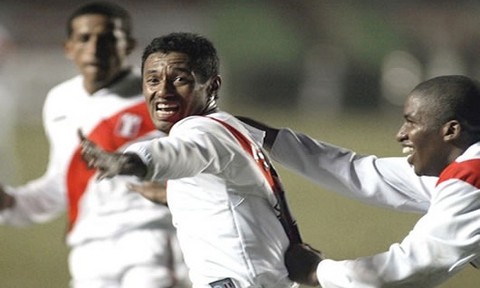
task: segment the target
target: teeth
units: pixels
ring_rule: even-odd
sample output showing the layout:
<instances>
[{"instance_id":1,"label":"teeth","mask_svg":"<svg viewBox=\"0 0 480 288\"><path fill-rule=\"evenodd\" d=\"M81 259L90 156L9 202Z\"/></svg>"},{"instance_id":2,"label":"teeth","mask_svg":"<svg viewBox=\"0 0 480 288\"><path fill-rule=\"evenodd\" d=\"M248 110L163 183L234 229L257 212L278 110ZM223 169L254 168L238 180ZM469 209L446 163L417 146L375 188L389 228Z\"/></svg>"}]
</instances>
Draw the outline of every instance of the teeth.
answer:
<instances>
[{"instance_id":1,"label":"teeth","mask_svg":"<svg viewBox=\"0 0 480 288\"><path fill-rule=\"evenodd\" d=\"M402 152L404 154L409 154L413 153L413 148L411 147L403 147Z\"/></svg>"},{"instance_id":2,"label":"teeth","mask_svg":"<svg viewBox=\"0 0 480 288\"><path fill-rule=\"evenodd\" d=\"M177 105L173 104L170 104L160 103L156 105L156 109L159 110L165 111L165 110L169 111L177 109Z\"/></svg>"}]
</instances>

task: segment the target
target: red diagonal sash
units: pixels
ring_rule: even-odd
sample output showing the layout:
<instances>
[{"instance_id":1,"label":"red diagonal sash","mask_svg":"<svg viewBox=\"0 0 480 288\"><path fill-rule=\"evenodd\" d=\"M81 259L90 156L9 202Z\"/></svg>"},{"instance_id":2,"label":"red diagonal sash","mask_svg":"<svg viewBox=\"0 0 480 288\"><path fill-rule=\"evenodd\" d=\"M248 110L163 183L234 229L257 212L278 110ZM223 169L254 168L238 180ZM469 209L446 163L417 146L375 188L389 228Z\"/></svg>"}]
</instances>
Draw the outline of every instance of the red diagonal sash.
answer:
<instances>
[{"instance_id":1,"label":"red diagonal sash","mask_svg":"<svg viewBox=\"0 0 480 288\"><path fill-rule=\"evenodd\" d=\"M227 123L218 119L211 117L207 117L214 120L223 125L237 140L241 146L255 161L265 177L270 186L277 201L277 203L273 206L277 213L277 217L280 221L289 239L291 244L302 243L301 236L297 225L289 209L285 194L285 191L277 173L266 155L258 145L251 141L235 128Z\"/></svg>"}]
</instances>

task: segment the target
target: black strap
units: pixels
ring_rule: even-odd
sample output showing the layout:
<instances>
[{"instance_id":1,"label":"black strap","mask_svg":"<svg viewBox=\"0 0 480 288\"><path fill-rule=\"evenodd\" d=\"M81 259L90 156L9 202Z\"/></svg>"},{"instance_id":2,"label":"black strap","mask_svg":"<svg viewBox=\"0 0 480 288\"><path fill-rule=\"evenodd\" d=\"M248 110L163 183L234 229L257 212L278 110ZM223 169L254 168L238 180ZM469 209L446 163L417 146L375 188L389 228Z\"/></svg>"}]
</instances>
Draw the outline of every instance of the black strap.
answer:
<instances>
[{"instance_id":1,"label":"black strap","mask_svg":"<svg viewBox=\"0 0 480 288\"><path fill-rule=\"evenodd\" d=\"M251 141L235 128L227 123L218 119L212 117L208 117L223 125L239 142L242 147L248 154L252 156L255 161L270 185L277 202L274 207L277 213L277 216L283 227L289 239L291 244L295 244L303 242L296 222L291 213L287 202L284 189L279 177L270 160L260 147Z\"/></svg>"}]
</instances>

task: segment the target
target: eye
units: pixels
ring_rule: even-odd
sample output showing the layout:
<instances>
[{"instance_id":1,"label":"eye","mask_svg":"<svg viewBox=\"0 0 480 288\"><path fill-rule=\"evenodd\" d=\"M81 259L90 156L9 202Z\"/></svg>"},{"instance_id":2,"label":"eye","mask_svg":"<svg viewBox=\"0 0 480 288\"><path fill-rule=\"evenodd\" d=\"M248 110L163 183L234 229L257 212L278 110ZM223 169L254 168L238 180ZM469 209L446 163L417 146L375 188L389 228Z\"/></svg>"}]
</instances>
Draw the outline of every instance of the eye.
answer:
<instances>
[{"instance_id":1,"label":"eye","mask_svg":"<svg viewBox=\"0 0 480 288\"><path fill-rule=\"evenodd\" d=\"M159 81L160 82L158 78L156 77L150 76L149 78L148 75L145 79L145 83L146 83L150 86L154 86L158 85Z\"/></svg>"},{"instance_id":2,"label":"eye","mask_svg":"<svg viewBox=\"0 0 480 288\"><path fill-rule=\"evenodd\" d=\"M176 86L180 86L188 84L191 82L191 77L189 77L185 75L178 75L173 78L173 85Z\"/></svg>"},{"instance_id":3,"label":"eye","mask_svg":"<svg viewBox=\"0 0 480 288\"><path fill-rule=\"evenodd\" d=\"M77 39L79 41L77 42L85 43L89 41L90 37L88 34L82 34L80 35L79 35Z\"/></svg>"},{"instance_id":4,"label":"eye","mask_svg":"<svg viewBox=\"0 0 480 288\"><path fill-rule=\"evenodd\" d=\"M113 45L117 42L117 38L112 34L105 34L98 38L99 43L100 43L104 45Z\"/></svg>"},{"instance_id":5,"label":"eye","mask_svg":"<svg viewBox=\"0 0 480 288\"><path fill-rule=\"evenodd\" d=\"M184 83L186 82L186 78L182 76L177 76L175 77L173 82L177 84L177 83L179 84Z\"/></svg>"}]
</instances>

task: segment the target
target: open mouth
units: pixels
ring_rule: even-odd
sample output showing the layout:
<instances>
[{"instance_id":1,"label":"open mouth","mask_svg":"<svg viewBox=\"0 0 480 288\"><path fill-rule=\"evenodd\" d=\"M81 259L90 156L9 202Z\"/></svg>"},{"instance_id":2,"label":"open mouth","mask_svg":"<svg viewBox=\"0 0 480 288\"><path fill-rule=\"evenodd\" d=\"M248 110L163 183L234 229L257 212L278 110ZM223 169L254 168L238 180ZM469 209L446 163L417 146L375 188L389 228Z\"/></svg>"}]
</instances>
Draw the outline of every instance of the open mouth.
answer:
<instances>
[{"instance_id":1,"label":"open mouth","mask_svg":"<svg viewBox=\"0 0 480 288\"><path fill-rule=\"evenodd\" d=\"M159 118L161 119L169 117L179 111L179 106L177 103L169 102L159 102L155 104L155 115Z\"/></svg>"},{"instance_id":2,"label":"open mouth","mask_svg":"<svg viewBox=\"0 0 480 288\"><path fill-rule=\"evenodd\" d=\"M169 112L173 111L177 111L179 107L178 106L177 104L171 104L161 103L157 103L156 107L156 111Z\"/></svg>"},{"instance_id":3,"label":"open mouth","mask_svg":"<svg viewBox=\"0 0 480 288\"><path fill-rule=\"evenodd\" d=\"M404 146L402 149L402 153L405 154L412 154L413 152L413 148L411 147Z\"/></svg>"},{"instance_id":4,"label":"open mouth","mask_svg":"<svg viewBox=\"0 0 480 288\"><path fill-rule=\"evenodd\" d=\"M402 153L407 155L407 160L411 165L412 163L412 155L414 152L414 151L413 147L407 146L403 146L402 151Z\"/></svg>"}]
</instances>

